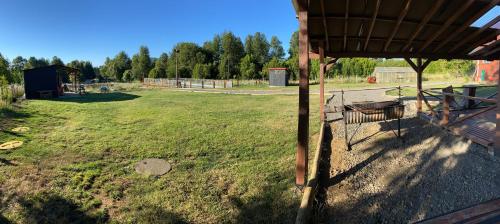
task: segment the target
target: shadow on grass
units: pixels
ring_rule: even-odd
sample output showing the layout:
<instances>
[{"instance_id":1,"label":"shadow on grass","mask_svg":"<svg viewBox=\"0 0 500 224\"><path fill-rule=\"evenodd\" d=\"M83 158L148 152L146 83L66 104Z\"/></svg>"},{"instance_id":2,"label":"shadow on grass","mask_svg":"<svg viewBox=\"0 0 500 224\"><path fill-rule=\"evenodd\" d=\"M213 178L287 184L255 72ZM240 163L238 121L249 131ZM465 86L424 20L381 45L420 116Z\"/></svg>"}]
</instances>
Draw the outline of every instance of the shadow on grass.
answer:
<instances>
[{"instance_id":1,"label":"shadow on grass","mask_svg":"<svg viewBox=\"0 0 500 224\"><path fill-rule=\"evenodd\" d=\"M229 198L230 202L240 211L235 219L235 223L292 223L295 221L296 213L298 209L298 202L295 200L285 200L286 196L282 195L288 193L292 194L288 188L289 186L293 186L290 176L292 174L291 169L287 171L279 171L267 178L267 183L270 183L261 188L259 194L248 199L242 200L241 198L233 196ZM279 180L287 181L285 183L279 181ZM271 183L276 183L272 185Z\"/></svg>"},{"instance_id":2,"label":"shadow on grass","mask_svg":"<svg viewBox=\"0 0 500 224\"><path fill-rule=\"evenodd\" d=\"M93 214L89 214L88 212L84 212L79 206L65 198L53 193L48 193L44 194L38 194L18 199L23 209L22 214L25 219L30 223L77 223L81 224L88 223L106 223L108 220L108 214L104 211Z\"/></svg>"},{"instance_id":3,"label":"shadow on grass","mask_svg":"<svg viewBox=\"0 0 500 224\"><path fill-rule=\"evenodd\" d=\"M327 123L324 130L324 137L322 145L322 155L319 166L319 172L318 176L319 178L319 186L314 203L313 211L314 211L312 218L313 218L312 223L320 223L324 220L327 213L325 210L328 193L327 195L328 186L326 184L328 183L330 176L331 163L332 145L333 138L331 126Z\"/></svg>"},{"instance_id":4,"label":"shadow on grass","mask_svg":"<svg viewBox=\"0 0 500 224\"><path fill-rule=\"evenodd\" d=\"M499 182L495 181L499 174L490 170L498 170L500 165L488 161L494 159L480 156L476 146L466 144L460 139L451 137L440 129L429 125L415 118L402 120L402 127L406 132L404 144L393 136L386 138L377 138L365 146L353 150L354 156L369 156L357 164L354 164L345 171L331 177L326 185L332 189L330 197L339 197L329 210L329 222L346 223L402 223L413 222L445 213L500 196ZM395 125L382 123L380 131L392 132ZM478 184L476 180L487 178L492 180L490 185ZM376 180L381 180L384 185L377 188L370 184ZM347 192L348 196L342 197L334 195ZM403 165L407 161L413 161L413 165ZM486 168L492 172L485 172ZM475 170L484 170L479 173Z\"/></svg>"},{"instance_id":5,"label":"shadow on grass","mask_svg":"<svg viewBox=\"0 0 500 224\"><path fill-rule=\"evenodd\" d=\"M6 165L7 166L16 166L18 165L11 162L12 161L2 158L0 158L0 166Z\"/></svg>"},{"instance_id":6,"label":"shadow on grass","mask_svg":"<svg viewBox=\"0 0 500 224\"><path fill-rule=\"evenodd\" d=\"M6 107L0 107L0 117L1 119L6 118L12 118L17 119L30 117L30 114L23 112L22 112L19 110L14 109Z\"/></svg>"},{"instance_id":7,"label":"shadow on grass","mask_svg":"<svg viewBox=\"0 0 500 224\"><path fill-rule=\"evenodd\" d=\"M126 101L133 100L140 97L140 96L128 93L120 92L114 92L110 93L90 93L80 96L79 95L73 96L65 96L58 98L51 99L51 100L58 101L66 102L85 103L103 102L107 102Z\"/></svg>"},{"instance_id":8,"label":"shadow on grass","mask_svg":"<svg viewBox=\"0 0 500 224\"><path fill-rule=\"evenodd\" d=\"M160 207L155 205L148 204L138 208L138 212L134 213L134 220L130 221L133 223L151 223L180 224L186 224L188 223L185 219L178 215L168 211Z\"/></svg>"}]
</instances>

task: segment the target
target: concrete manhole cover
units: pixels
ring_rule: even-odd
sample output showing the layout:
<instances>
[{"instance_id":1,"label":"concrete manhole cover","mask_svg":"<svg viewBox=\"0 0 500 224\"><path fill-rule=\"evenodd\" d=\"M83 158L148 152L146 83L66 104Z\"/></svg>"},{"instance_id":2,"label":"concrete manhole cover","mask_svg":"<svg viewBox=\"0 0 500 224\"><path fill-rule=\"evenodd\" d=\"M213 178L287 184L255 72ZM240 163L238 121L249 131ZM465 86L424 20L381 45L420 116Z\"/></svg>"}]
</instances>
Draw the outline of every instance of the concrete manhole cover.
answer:
<instances>
[{"instance_id":1,"label":"concrete manhole cover","mask_svg":"<svg viewBox=\"0 0 500 224\"><path fill-rule=\"evenodd\" d=\"M0 150L7 150L14 149L19 147L24 143L21 141L8 141L10 142L6 142L0 145Z\"/></svg>"},{"instance_id":2,"label":"concrete manhole cover","mask_svg":"<svg viewBox=\"0 0 500 224\"><path fill-rule=\"evenodd\" d=\"M171 165L167 162L165 160L159 159L146 159L139 161L135 166L135 171L141 174L160 176L166 173L171 170Z\"/></svg>"},{"instance_id":3,"label":"concrete manhole cover","mask_svg":"<svg viewBox=\"0 0 500 224\"><path fill-rule=\"evenodd\" d=\"M18 127L14 128L10 131L14 132L21 133L27 132L31 129L28 127Z\"/></svg>"}]
</instances>

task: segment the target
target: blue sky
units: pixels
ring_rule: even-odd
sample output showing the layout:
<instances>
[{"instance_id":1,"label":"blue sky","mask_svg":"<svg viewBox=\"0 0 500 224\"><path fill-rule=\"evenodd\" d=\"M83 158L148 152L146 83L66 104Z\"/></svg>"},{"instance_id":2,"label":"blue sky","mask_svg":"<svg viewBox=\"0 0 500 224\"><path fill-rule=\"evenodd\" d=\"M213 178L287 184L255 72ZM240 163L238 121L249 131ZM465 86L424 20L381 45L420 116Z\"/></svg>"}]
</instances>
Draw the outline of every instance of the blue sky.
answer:
<instances>
[{"instance_id":1,"label":"blue sky","mask_svg":"<svg viewBox=\"0 0 500 224\"><path fill-rule=\"evenodd\" d=\"M140 45L148 46L153 57L157 57L161 52L170 52L172 48L177 42L186 41L202 44L204 41L212 39L215 34L230 30L243 39L248 35L258 31L265 33L269 40L273 34L278 36L287 50L291 34L299 26L290 0L254 0L250 1L236 0L184 0L180 1L172 0L144 0L138 1L122 0L12 0L3 2L0 11L0 53L7 57L11 60L18 55L25 57L33 56L50 58L55 55L59 56L66 62L76 59L92 61L94 65L101 65L106 56L114 57L120 50L125 50L130 56L138 51Z\"/></svg>"},{"instance_id":2,"label":"blue sky","mask_svg":"<svg viewBox=\"0 0 500 224\"><path fill-rule=\"evenodd\" d=\"M476 27L480 27L486 24L492 20L497 16L500 15L500 6L496 6L494 7L472 24L472 26ZM493 26L493 27L497 28L498 24L498 23Z\"/></svg>"}]
</instances>

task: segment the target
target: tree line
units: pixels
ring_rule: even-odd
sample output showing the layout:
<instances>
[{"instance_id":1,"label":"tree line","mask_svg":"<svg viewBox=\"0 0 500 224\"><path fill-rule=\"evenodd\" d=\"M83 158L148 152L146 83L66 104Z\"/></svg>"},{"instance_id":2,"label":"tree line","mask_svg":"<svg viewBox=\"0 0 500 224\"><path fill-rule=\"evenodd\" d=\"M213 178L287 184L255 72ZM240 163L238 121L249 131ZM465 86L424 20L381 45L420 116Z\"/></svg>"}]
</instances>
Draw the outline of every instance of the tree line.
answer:
<instances>
[{"instance_id":1,"label":"tree line","mask_svg":"<svg viewBox=\"0 0 500 224\"><path fill-rule=\"evenodd\" d=\"M215 35L212 40L204 42L202 46L195 43L187 42L177 43L169 53L162 53L159 58L155 58L151 57L147 46L141 46L138 53L133 55L131 59L123 50L112 58L106 57L104 65L99 68L99 74L110 79L126 81L141 80L144 78L175 78L177 73L181 78L214 79L259 79L267 77L267 70L271 67L282 67L286 65L285 51L280 40L274 35L269 41L264 34L259 32L247 36L244 42L238 37L231 32L223 32L225 33Z\"/></svg>"},{"instance_id":2,"label":"tree line","mask_svg":"<svg viewBox=\"0 0 500 224\"><path fill-rule=\"evenodd\" d=\"M276 36L272 36L269 41L263 33L257 32L252 35L248 35L243 42L241 38L230 32L225 32L215 35L211 40L204 42L201 46L195 43L187 42L181 42L176 44L169 53L161 53L158 58L151 57L147 46L141 46L138 52L130 58L125 51L121 51L112 58L107 57L101 67L94 67L90 61L75 60L66 64L59 58L55 56L50 60L43 58L30 57L26 59L20 56L16 57L10 62L0 54L0 78L9 83L22 83L22 70L50 65L65 65L79 69L81 73L80 80L97 79L102 79L128 82L148 78L175 78L177 73L182 78L213 79L266 79L268 75L268 68L283 67L287 68L292 79L298 79L298 30L292 34L289 41L290 45L287 56L281 42ZM329 68L326 73L327 78L354 76L366 77L371 75L376 66L386 66L408 67L406 61L396 59L342 58L334 65ZM468 74L475 69L473 61L457 60L439 60L430 64L425 73L443 73ZM310 59L310 79L315 80L319 78L319 59Z\"/></svg>"},{"instance_id":3,"label":"tree line","mask_svg":"<svg viewBox=\"0 0 500 224\"><path fill-rule=\"evenodd\" d=\"M83 80L92 79L96 78L96 70L90 61L83 61L75 60L65 64L59 57L55 56L50 60L42 57L42 58L31 57L27 58L20 56L15 57L12 61L7 60L0 52L0 79L8 83L23 83L23 70L30 69L52 65L67 65L67 66L79 69L81 72L81 79ZM66 80L63 81L67 81L68 77L64 77Z\"/></svg>"}]
</instances>

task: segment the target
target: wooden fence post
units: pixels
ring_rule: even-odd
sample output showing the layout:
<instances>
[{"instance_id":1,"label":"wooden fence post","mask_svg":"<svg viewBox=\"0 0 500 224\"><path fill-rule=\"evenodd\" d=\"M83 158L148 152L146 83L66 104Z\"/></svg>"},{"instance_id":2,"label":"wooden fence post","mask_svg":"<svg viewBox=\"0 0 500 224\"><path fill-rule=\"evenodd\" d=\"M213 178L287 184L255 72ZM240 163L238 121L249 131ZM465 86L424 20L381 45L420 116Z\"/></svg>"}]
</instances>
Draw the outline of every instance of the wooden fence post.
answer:
<instances>
[{"instance_id":1,"label":"wooden fence post","mask_svg":"<svg viewBox=\"0 0 500 224\"><path fill-rule=\"evenodd\" d=\"M204 80L203 79L201 80L202 90L204 87Z\"/></svg>"},{"instance_id":2,"label":"wooden fence post","mask_svg":"<svg viewBox=\"0 0 500 224\"><path fill-rule=\"evenodd\" d=\"M448 95L446 95L444 96L443 107L443 114L442 119L440 123L440 125L447 125L449 122L450 106L451 100L452 102L452 97Z\"/></svg>"},{"instance_id":3,"label":"wooden fence post","mask_svg":"<svg viewBox=\"0 0 500 224\"><path fill-rule=\"evenodd\" d=\"M500 158L500 105L498 104L500 101L500 94L497 94L497 98L496 107L496 125L494 145L494 152L493 150L494 155ZM497 82L497 93L500 91L500 78L499 78ZM500 77L500 70L499 69L497 76L498 77ZM498 66L500 66L500 61L498 61Z\"/></svg>"},{"instance_id":4,"label":"wooden fence post","mask_svg":"<svg viewBox=\"0 0 500 224\"><path fill-rule=\"evenodd\" d=\"M296 179L295 181L296 185L304 187L306 183L308 171L308 155L309 133L309 47L308 24L308 1L302 0L304 1L299 1L299 14L298 12L299 20L299 97L298 120L297 140L296 159Z\"/></svg>"},{"instance_id":5,"label":"wooden fence post","mask_svg":"<svg viewBox=\"0 0 500 224\"><path fill-rule=\"evenodd\" d=\"M215 89L216 88L215 81L211 81L213 82L213 88Z\"/></svg>"}]
</instances>

